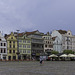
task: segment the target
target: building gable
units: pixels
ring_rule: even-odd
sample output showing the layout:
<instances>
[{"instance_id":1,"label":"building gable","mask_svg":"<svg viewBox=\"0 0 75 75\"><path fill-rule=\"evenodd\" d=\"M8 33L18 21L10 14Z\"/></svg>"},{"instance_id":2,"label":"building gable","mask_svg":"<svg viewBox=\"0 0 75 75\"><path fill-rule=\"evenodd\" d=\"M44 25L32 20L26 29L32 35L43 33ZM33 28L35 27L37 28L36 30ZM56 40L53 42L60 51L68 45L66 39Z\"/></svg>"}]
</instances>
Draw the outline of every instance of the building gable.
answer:
<instances>
[{"instance_id":1,"label":"building gable","mask_svg":"<svg viewBox=\"0 0 75 75\"><path fill-rule=\"evenodd\" d=\"M14 35L12 31L11 33L8 37L7 40L17 40L17 39Z\"/></svg>"}]
</instances>

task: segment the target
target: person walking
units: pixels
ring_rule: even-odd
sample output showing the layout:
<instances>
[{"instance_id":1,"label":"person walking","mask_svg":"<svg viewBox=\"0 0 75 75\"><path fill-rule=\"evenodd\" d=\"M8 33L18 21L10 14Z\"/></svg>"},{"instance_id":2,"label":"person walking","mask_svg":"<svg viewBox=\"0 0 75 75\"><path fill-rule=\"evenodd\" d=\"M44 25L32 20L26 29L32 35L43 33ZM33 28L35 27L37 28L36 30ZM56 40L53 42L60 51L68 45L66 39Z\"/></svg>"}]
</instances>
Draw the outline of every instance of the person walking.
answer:
<instances>
[{"instance_id":1,"label":"person walking","mask_svg":"<svg viewBox=\"0 0 75 75\"><path fill-rule=\"evenodd\" d=\"M43 62L43 59L41 57L40 60L40 66Z\"/></svg>"}]
</instances>

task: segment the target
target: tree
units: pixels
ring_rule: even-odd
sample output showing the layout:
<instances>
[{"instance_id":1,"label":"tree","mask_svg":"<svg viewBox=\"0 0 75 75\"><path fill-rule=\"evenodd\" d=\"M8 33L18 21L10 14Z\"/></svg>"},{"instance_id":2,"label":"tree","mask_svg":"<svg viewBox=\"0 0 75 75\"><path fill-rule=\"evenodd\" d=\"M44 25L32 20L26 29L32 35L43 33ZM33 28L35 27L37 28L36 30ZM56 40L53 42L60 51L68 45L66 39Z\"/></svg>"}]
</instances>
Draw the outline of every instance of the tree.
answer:
<instances>
[{"instance_id":1,"label":"tree","mask_svg":"<svg viewBox=\"0 0 75 75\"><path fill-rule=\"evenodd\" d=\"M51 51L51 54L58 54L60 52L56 51L52 50L54 51Z\"/></svg>"},{"instance_id":2,"label":"tree","mask_svg":"<svg viewBox=\"0 0 75 75\"><path fill-rule=\"evenodd\" d=\"M63 53L66 54L74 54L74 51L70 50L64 50Z\"/></svg>"}]
</instances>

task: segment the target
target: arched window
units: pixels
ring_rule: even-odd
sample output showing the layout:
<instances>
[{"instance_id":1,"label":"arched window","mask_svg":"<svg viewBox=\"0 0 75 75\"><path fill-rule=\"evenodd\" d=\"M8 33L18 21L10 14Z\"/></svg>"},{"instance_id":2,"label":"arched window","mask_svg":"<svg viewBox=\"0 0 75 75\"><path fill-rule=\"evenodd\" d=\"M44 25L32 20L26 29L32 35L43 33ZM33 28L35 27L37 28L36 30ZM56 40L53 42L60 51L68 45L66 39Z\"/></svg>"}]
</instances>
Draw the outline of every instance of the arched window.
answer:
<instances>
[{"instance_id":1,"label":"arched window","mask_svg":"<svg viewBox=\"0 0 75 75\"><path fill-rule=\"evenodd\" d=\"M69 33L68 33L69 35L71 34Z\"/></svg>"},{"instance_id":2,"label":"arched window","mask_svg":"<svg viewBox=\"0 0 75 75\"><path fill-rule=\"evenodd\" d=\"M13 39L13 37L10 38Z\"/></svg>"}]
</instances>

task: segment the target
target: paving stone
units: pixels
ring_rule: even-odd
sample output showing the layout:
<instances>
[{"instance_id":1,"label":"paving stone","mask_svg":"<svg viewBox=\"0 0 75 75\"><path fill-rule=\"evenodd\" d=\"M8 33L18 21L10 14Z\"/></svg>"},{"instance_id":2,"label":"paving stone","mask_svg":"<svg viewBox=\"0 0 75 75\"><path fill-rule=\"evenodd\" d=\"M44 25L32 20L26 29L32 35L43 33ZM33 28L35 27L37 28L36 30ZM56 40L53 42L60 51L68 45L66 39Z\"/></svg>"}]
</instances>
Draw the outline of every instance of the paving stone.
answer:
<instances>
[{"instance_id":1,"label":"paving stone","mask_svg":"<svg viewBox=\"0 0 75 75\"><path fill-rule=\"evenodd\" d=\"M44 61L44 62L41 66L39 62L39 61L21 61L17 62L0 62L0 75L75 75L75 61Z\"/></svg>"}]
</instances>

